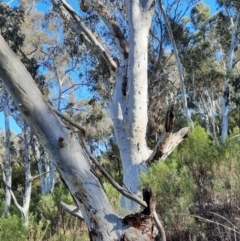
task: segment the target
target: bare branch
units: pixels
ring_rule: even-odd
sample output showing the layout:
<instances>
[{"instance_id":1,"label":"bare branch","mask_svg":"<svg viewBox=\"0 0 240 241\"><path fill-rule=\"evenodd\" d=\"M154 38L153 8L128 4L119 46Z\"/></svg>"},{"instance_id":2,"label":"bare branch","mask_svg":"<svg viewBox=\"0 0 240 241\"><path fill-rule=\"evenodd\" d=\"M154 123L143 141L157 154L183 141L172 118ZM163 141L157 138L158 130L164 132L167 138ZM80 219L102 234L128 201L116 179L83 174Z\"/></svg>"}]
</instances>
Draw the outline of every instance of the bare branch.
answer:
<instances>
[{"instance_id":1,"label":"bare branch","mask_svg":"<svg viewBox=\"0 0 240 241\"><path fill-rule=\"evenodd\" d=\"M162 235L162 241L166 241L166 238L165 231L161 223L155 210L154 210L152 214L154 218L155 223L158 229Z\"/></svg>"},{"instance_id":2,"label":"bare branch","mask_svg":"<svg viewBox=\"0 0 240 241\"><path fill-rule=\"evenodd\" d=\"M17 200L15 195L12 190L11 187L8 186L6 182L6 180L5 173L3 167L2 162L1 160L0 167L2 171L3 179L3 181L5 185L8 189L10 193L12 198L13 198L14 203L21 213L22 211L23 213L23 209L19 204Z\"/></svg>"},{"instance_id":3,"label":"bare branch","mask_svg":"<svg viewBox=\"0 0 240 241\"><path fill-rule=\"evenodd\" d=\"M44 172L40 174L36 175L33 177L32 176L30 181L32 181L40 176L44 175L45 174L49 173L53 171L56 171L56 169L52 169L52 170Z\"/></svg>"},{"instance_id":4,"label":"bare branch","mask_svg":"<svg viewBox=\"0 0 240 241\"><path fill-rule=\"evenodd\" d=\"M81 131L82 134L85 138L86 133L85 129L81 126L75 122L73 121L68 117L57 110L55 109L51 106L52 110L59 116L63 118L63 119L67 121Z\"/></svg>"},{"instance_id":5,"label":"bare branch","mask_svg":"<svg viewBox=\"0 0 240 241\"><path fill-rule=\"evenodd\" d=\"M168 18L168 17L164 9L162 2L162 0L159 0L159 4L161 12L163 15L164 20L165 22L169 37L173 46L174 55L176 60L177 67L180 80L180 84L181 90L184 113L188 122L192 125L193 125L193 121L192 121L190 113L188 107L186 97L186 92L184 83L184 79L183 68L180 59L177 47L171 28Z\"/></svg>"},{"instance_id":6,"label":"bare branch","mask_svg":"<svg viewBox=\"0 0 240 241\"><path fill-rule=\"evenodd\" d=\"M68 212L72 215L79 218L79 219L83 220L83 216L81 212L78 208L79 207L77 207L73 205L69 205L62 201L61 200L60 204L63 209Z\"/></svg>"},{"instance_id":7,"label":"bare branch","mask_svg":"<svg viewBox=\"0 0 240 241\"><path fill-rule=\"evenodd\" d=\"M94 164L108 180L113 186L115 188L124 196L134 201L144 207L147 207L146 203L140 198L127 190L119 185L108 173L101 165L96 159L88 150L87 146L86 145L83 140L83 143L82 141L85 150L89 157L89 158Z\"/></svg>"},{"instance_id":8,"label":"bare branch","mask_svg":"<svg viewBox=\"0 0 240 241\"><path fill-rule=\"evenodd\" d=\"M128 43L122 31L117 23L106 8L105 8L103 4L97 1L84 1L89 5L90 5L92 9L96 11L102 18L114 37L115 44L116 44L118 48L120 53L123 55L124 59L126 59L128 58L129 50Z\"/></svg>"},{"instance_id":9,"label":"bare branch","mask_svg":"<svg viewBox=\"0 0 240 241\"><path fill-rule=\"evenodd\" d=\"M238 232L235 228L231 228L225 225L209 219L207 219L197 215L193 215L182 213L181 213L177 215L182 215L189 216L195 218L196 218L205 222L212 223L220 226L225 228L229 230L238 233L236 234L240 234L240 232Z\"/></svg>"},{"instance_id":10,"label":"bare branch","mask_svg":"<svg viewBox=\"0 0 240 241\"><path fill-rule=\"evenodd\" d=\"M74 29L76 33L77 32L82 34L84 33L88 39L89 39L92 44L97 50L101 55L107 63L111 70L115 71L117 69L117 65L115 62L106 50L99 42L92 32L81 23L81 20L77 13L73 10L71 6L64 0L61 1L63 8L59 5L58 1L54 0L52 0L54 6L59 12L60 10L60 14L63 15L63 18L66 19L66 12L63 11L65 10L69 14L77 25L77 27L80 29ZM82 32L78 31L81 30Z\"/></svg>"},{"instance_id":11,"label":"bare branch","mask_svg":"<svg viewBox=\"0 0 240 241\"><path fill-rule=\"evenodd\" d=\"M176 133L175 134L164 132L161 136L153 150L152 154L150 156L146 161L146 163L148 166L152 165L155 161L159 160L164 161L171 153L181 142L187 135L192 129L192 127L184 127Z\"/></svg>"}]
</instances>

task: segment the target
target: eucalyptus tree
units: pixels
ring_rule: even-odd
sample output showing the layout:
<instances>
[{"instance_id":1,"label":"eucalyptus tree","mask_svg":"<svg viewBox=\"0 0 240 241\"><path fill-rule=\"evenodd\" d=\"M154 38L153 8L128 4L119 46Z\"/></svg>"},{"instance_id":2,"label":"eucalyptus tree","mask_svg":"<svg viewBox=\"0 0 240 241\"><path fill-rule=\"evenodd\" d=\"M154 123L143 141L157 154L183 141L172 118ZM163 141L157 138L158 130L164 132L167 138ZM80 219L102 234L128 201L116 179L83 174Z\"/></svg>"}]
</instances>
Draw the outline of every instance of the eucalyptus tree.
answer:
<instances>
[{"instance_id":1,"label":"eucalyptus tree","mask_svg":"<svg viewBox=\"0 0 240 241\"><path fill-rule=\"evenodd\" d=\"M231 87L232 85L231 80L231 76L234 72L234 66L239 60L235 59L235 52L238 48L239 43L240 23L240 15L239 11L240 7L239 1L234 0L225 1L219 0L217 1L222 10L219 15L219 27L220 31L226 28L228 29L228 34L225 38L221 38L222 49L223 57L222 55L224 69L225 73L223 89L222 102L222 129L221 136L224 140L226 138L228 130L228 120L231 109Z\"/></svg>"},{"instance_id":2,"label":"eucalyptus tree","mask_svg":"<svg viewBox=\"0 0 240 241\"><path fill-rule=\"evenodd\" d=\"M4 211L4 215L7 215L9 212L11 201L11 196L10 191L12 184L12 178L11 155L10 148L11 150L10 135L10 131L9 120L11 113L10 109L12 102L10 97L1 83L0 93L1 97L1 110L4 114L5 124L5 152L3 164L4 167L2 171L4 172L5 180L4 179L5 185L5 196ZM0 19L0 24L1 34L6 40L11 47L15 52L19 49L23 42L24 36L20 31L20 27L23 21L23 10L20 8L14 10L7 5L1 2L0 5L0 10L1 14Z\"/></svg>"},{"instance_id":3,"label":"eucalyptus tree","mask_svg":"<svg viewBox=\"0 0 240 241\"><path fill-rule=\"evenodd\" d=\"M21 138L23 142L23 150L24 156L23 154L25 173L25 184L23 189L21 184L18 188L18 192L22 194L22 205L20 205L13 191L11 190L10 190L13 201L15 205L20 212L22 218L25 225L28 226L29 222L29 211L31 198L32 186L32 181L33 179L31 173L31 161L30 134L30 130L26 123L24 123L23 130L23 134Z\"/></svg>"},{"instance_id":4,"label":"eucalyptus tree","mask_svg":"<svg viewBox=\"0 0 240 241\"><path fill-rule=\"evenodd\" d=\"M5 178L4 182L6 186L5 187L5 192L4 211L4 215L8 215L10 210L11 200L11 195L10 190L12 186L12 174L11 159L10 154L11 156L10 149L10 131L9 120L10 116L9 112L9 102L10 102L8 93L6 91L2 91L1 95L1 104L3 108L4 117L5 123L5 150L4 167L3 171L4 171Z\"/></svg>"},{"instance_id":5,"label":"eucalyptus tree","mask_svg":"<svg viewBox=\"0 0 240 241\"><path fill-rule=\"evenodd\" d=\"M197 3L192 9L190 13L190 17L186 17L182 18L182 22L172 24L172 31L179 50L180 60L183 65L185 80L185 84L188 97L188 104L191 109L195 118L198 114L198 120L204 124L208 132L214 140L218 141L220 134L223 140L225 139L229 128L228 122L229 116L236 107L237 102L234 102L233 90L233 83L235 83L235 91L238 91L237 82L237 78L239 74L238 69L238 64L239 60L238 55L239 34L238 13L237 9L238 5L235 1L218 1L220 7L220 11L211 16L210 9L204 2Z\"/></svg>"},{"instance_id":6,"label":"eucalyptus tree","mask_svg":"<svg viewBox=\"0 0 240 241\"><path fill-rule=\"evenodd\" d=\"M221 115L221 107L220 109L221 100L223 71L221 70L221 66L219 62L215 57L219 50L219 46L215 28L214 16L211 18L210 9L204 2L200 2L192 8L189 18L184 17L183 21L191 25L193 31L189 33L189 42L187 48L181 54L182 59L186 75L186 83L188 94L188 102L194 113L202 123L203 122L209 134L218 142L220 123L218 126L216 117Z\"/></svg>"},{"instance_id":7,"label":"eucalyptus tree","mask_svg":"<svg viewBox=\"0 0 240 241\"><path fill-rule=\"evenodd\" d=\"M109 107L123 168L123 187L111 179L87 148L85 142L84 135L86 131L80 126L67 118L53 108L39 90L24 66L10 49L2 37L0 39L0 76L25 119L36 135L44 148L50 153L61 176L76 202L88 227L91 240L129 240L133 238L137 240L157 240L160 235L165 240L163 228L157 220L154 208L154 201L145 199L147 204L134 194L139 194L138 190L140 174L147 171L148 166L158 159L165 160L172 151L184 138L191 128L186 127L173 134L173 126L174 116L172 107L168 110L165 127L162 134L153 150L147 146L146 137L148 118L148 52L149 34L154 10L158 5L152 0L114 1L80 1L81 9L75 10L66 2L52 0L53 9L60 17L64 24L64 31L72 36L71 40L81 36L89 54L88 60L93 62L97 68L102 69L101 74L97 80L101 83L109 100ZM118 190L124 195L147 208L145 212L121 218L115 213L105 193L96 173L92 168L93 162ZM68 129L57 115L66 120L79 129L80 134L76 137L73 129ZM122 199L123 207L133 211L138 210L133 201ZM150 213L160 229L160 234L155 234ZM145 189L150 193L150 188Z\"/></svg>"}]
</instances>

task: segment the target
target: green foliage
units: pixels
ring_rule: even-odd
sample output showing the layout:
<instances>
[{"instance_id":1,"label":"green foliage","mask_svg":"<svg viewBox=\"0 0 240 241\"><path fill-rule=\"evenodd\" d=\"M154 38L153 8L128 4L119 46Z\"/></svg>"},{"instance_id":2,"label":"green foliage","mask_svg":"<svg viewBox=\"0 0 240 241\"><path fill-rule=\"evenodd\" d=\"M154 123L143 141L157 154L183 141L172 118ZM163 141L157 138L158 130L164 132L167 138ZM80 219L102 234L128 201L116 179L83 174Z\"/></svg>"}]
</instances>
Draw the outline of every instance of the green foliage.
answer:
<instances>
[{"instance_id":1,"label":"green foliage","mask_svg":"<svg viewBox=\"0 0 240 241\"><path fill-rule=\"evenodd\" d=\"M23 226L22 221L18 216L14 215L8 215L5 219L4 217L0 218L0 240L5 241L11 240L12 241L25 241L28 233L26 228Z\"/></svg>"},{"instance_id":2,"label":"green foliage","mask_svg":"<svg viewBox=\"0 0 240 241\"><path fill-rule=\"evenodd\" d=\"M53 193L44 196L39 193L35 194L39 196L35 198L31 211L32 214L30 219L29 232L29 240L39 240L60 241L58 240L69 241L73 240L80 241L88 241L88 233L85 226L82 221L77 219L65 211L61 209L60 205L60 201L64 201L65 203L75 205L75 204L71 195L64 185L61 183L57 183Z\"/></svg>"},{"instance_id":3,"label":"green foliage","mask_svg":"<svg viewBox=\"0 0 240 241\"><path fill-rule=\"evenodd\" d=\"M206 23L209 20L210 16L210 7L206 5L205 4L204 2L200 2L195 5L195 6L191 11L191 17L193 25L197 28L202 28Z\"/></svg>"},{"instance_id":4,"label":"green foliage","mask_svg":"<svg viewBox=\"0 0 240 241\"><path fill-rule=\"evenodd\" d=\"M176 159L174 158L164 163L157 163L150 168L148 174L142 174L142 185L143 187L149 184L152 188L155 195L157 202L156 210L160 215L165 227L169 227L166 229L168 237L175 233L174 229L184 230L186 227L191 228L192 218L187 216L183 218L179 217L178 214L183 213L187 213L188 206L191 204L192 198L191 187L192 183L189 179L187 167L181 167L180 169Z\"/></svg>"},{"instance_id":5,"label":"green foliage","mask_svg":"<svg viewBox=\"0 0 240 241\"><path fill-rule=\"evenodd\" d=\"M14 9L5 4L1 1L0 4L0 25L1 33L4 38L12 49L13 51L17 52L23 44L24 38L23 34L20 31L20 27L24 20L24 11L20 8L14 8Z\"/></svg>"},{"instance_id":6,"label":"green foliage","mask_svg":"<svg viewBox=\"0 0 240 241\"><path fill-rule=\"evenodd\" d=\"M43 217L38 221L36 217L32 215L30 215L30 220L28 228L28 239L31 240L39 240L37 241L45 240L45 239L47 235L48 230L50 223L51 222Z\"/></svg>"},{"instance_id":7,"label":"green foliage","mask_svg":"<svg viewBox=\"0 0 240 241\"><path fill-rule=\"evenodd\" d=\"M118 212L119 214L120 208L120 193L110 184L106 182L104 183L103 184L104 188L107 195L108 196L109 200L111 203L117 214Z\"/></svg>"},{"instance_id":8,"label":"green foliage","mask_svg":"<svg viewBox=\"0 0 240 241\"><path fill-rule=\"evenodd\" d=\"M200 240L220 239L230 240L232 233L229 229L219 228L218 223L230 226L230 228L239 227L239 213L238 208L240 204L240 180L239 182L240 168L239 135L239 128L235 128L231 134L225 145L220 148L210 139L208 135L202 127L197 126L164 163L159 162L155 164L149 169L149 173L142 174L142 188L148 184L152 187L157 203L156 209L160 216L166 228L167 240L189 240L190 236L192 241L198 239ZM221 210L222 205L226 211ZM195 218L199 215L202 219ZM198 207L198 211L193 211L197 209L193 209ZM217 214L210 213L214 212Z\"/></svg>"}]
</instances>

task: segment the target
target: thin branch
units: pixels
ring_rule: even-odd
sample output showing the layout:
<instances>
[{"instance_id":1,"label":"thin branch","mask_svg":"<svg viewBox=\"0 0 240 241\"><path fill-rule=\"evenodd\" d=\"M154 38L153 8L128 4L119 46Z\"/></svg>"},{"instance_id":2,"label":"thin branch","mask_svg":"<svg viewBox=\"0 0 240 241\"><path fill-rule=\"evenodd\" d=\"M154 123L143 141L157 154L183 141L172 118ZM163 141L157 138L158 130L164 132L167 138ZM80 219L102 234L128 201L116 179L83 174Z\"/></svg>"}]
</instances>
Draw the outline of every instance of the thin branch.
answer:
<instances>
[{"instance_id":1,"label":"thin branch","mask_svg":"<svg viewBox=\"0 0 240 241\"><path fill-rule=\"evenodd\" d=\"M37 47L29 53L26 53L26 55L30 55L37 51L38 49L38 47ZM21 52L22 52L22 51L21 50Z\"/></svg>"},{"instance_id":2,"label":"thin branch","mask_svg":"<svg viewBox=\"0 0 240 241\"><path fill-rule=\"evenodd\" d=\"M32 176L30 181L32 181L40 176L44 175L45 174L49 173L53 171L56 171L56 169L52 169L52 170L44 172L33 177Z\"/></svg>"},{"instance_id":3,"label":"thin branch","mask_svg":"<svg viewBox=\"0 0 240 241\"><path fill-rule=\"evenodd\" d=\"M117 69L117 65L115 62L106 50L99 42L96 37L92 34L92 32L81 23L81 20L79 16L65 0L61 0L61 2L64 8L71 16L77 25L79 29L81 29L86 36L96 48L99 53L100 53L107 63L112 70L114 71ZM59 4L54 4L55 6L57 5L59 10Z\"/></svg>"},{"instance_id":4,"label":"thin branch","mask_svg":"<svg viewBox=\"0 0 240 241\"><path fill-rule=\"evenodd\" d=\"M240 60L240 58L234 62L232 67L233 69Z\"/></svg>"},{"instance_id":5,"label":"thin branch","mask_svg":"<svg viewBox=\"0 0 240 241\"><path fill-rule=\"evenodd\" d=\"M231 228L223 224L207 219L197 215L193 215L184 213L179 213L174 215L180 215L189 216L195 218L197 218L206 222L215 224L223 227L229 230L238 233L236 234L240 234L240 232L238 231L236 231L236 229Z\"/></svg>"},{"instance_id":6,"label":"thin branch","mask_svg":"<svg viewBox=\"0 0 240 241\"><path fill-rule=\"evenodd\" d=\"M162 235L161 239L162 241L166 241L166 236L165 231L162 225L160 220L159 219L157 214L155 210L154 210L152 214L153 214L154 220L156 225L158 229Z\"/></svg>"},{"instance_id":7,"label":"thin branch","mask_svg":"<svg viewBox=\"0 0 240 241\"><path fill-rule=\"evenodd\" d=\"M76 86L87 85L88 87L88 84L73 84L72 86L62 91L62 95L63 94Z\"/></svg>"},{"instance_id":8,"label":"thin branch","mask_svg":"<svg viewBox=\"0 0 240 241\"><path fill-rule=\"evenodd\" d=\"M230 140L240 136L240 134L239 134L237 135L236 135L228 139Z\"/></svg>"},{"instance_id":9,"label":"thin branch","mask_svg":"<svg viewBox=\"0 0 240 241\"><path fill-rule=\"evenodd\" d=\"M214 212L209 212L209 213L219 217L225 220L234 227L235 231L237 229L238 231L238 228L229 220L223 216Z\"/></svg>"},{"instance_id":10,"label":"thin branch","mask_svg":"<svg viewBox=\"0 0 240 241\"><path fill-rule=\"evenodd\" d=\"M67 121L75 127L80 130L83 136L85 137L86 133L86 130L81 126L75 122L73 121L68 117L57 110L55 109L50 105L52 109L57 115L61 117L65 120Z\"/></svg>"},{"instance_id":11,"label":"thin branch","mask_svg":"<svg viewBox=\"0 0 240 241\"><path fill-rule=\"evenodd\" d=\"M172 32L171 27L169 22L168 17L164 9L162 2L162 0L159 0L159 4L161 12L163 15L164 20L165 22L169 37L173 47L174 56L175 56L178 73L180 80L180 85L182 98L184 113L187 120L190 124L192 126L193 126L193 122L188 108L186 97L186 91L184 83L184 79L183 68L180 59L179 54L175 40Z\"/></svg>"},{"instance_id":12,"label":"thin branch","mask_svg":"<svg viewBox=\"0 0 240 241\"><path fill-rule=\"evenodd\" d=\"M23 209L19 204L14 193L13 192L10 186L7 185L6 180L5 174L4 171L2 164L2 161L0 164L0 169L1 167L3 177L3 181L5 185L8 189L10 193L12 198L13 198L14 203L21 213L22 211L23 213Z\"/></svg>"},{"instance_id":13,"label":"thin branch","mask_svg":"<svg viewBox=\"0 0 240 241\"><path fill-rule=\"evenodd\" d=\"M117 47L118 47L120 53L123 52L124 59L126 59L128 58L129 50L128 43L124 35L124 34L117 23L106 8L103 4L98 1L86 1L92 8L94 10L100 15L111 32Z\"/></svg>"},{"instance_id":14,"label":"thin branch","mask_svg":"<svg viewBox=\"0 0 240 241\"><path fill-rule=\"evenodd\" d=\"M124 196L134 201L144 207L147 207L146 203L140 198L127 190L119 185L108 173L101 165L96 159L88 150L84 141L82 142L85 150L89 157L89 158L94 164L108 180L112 185L118 191Z\"/></svg>"}]
</instances>

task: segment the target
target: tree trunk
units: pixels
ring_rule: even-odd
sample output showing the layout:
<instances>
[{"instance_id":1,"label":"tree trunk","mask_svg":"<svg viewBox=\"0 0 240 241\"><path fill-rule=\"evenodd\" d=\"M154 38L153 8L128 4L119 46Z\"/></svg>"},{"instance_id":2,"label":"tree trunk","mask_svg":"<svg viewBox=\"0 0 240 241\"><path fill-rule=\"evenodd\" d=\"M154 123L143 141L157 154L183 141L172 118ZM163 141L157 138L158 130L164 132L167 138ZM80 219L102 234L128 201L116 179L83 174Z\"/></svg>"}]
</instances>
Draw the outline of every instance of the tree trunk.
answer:
<instances>
[{"instance_id":1,"label":"tree trunk","mask_svg":"<svg viewBox=\"0 0 240 241\"><path fill-rule=\"evenodd\" d=\"M129 52L128 59L123 62L117 71L116 84L111 106L111 112L114 128L114 130L118 145L124 171L123 177L123 181L127 188L137 195L138 192L140 173L147 170L145 163L150 154L150 151L147 146L146 141L146 131L148 119L147 109L148 105L148 78L147 74L148 58L148 36L153 10L152 1L145 1L145 4L135 0L131 1L126 1L127 13L129 28ZM134 203L122 198L122 207L131 210L135 207Z\"/></svg>"},{"instance_id":2,"label":"tree trunk","mask_svg":"<svg viewBox=\"0 0 240 241\"><path fill-rule=\"evenodd\" d=\"M237 30L239 22L240 17L240 13L237 13L237 15L235 21L235 23L232 16L228 15L231 25L231 43L228 54L228 61L227 70L225 74L222 99L222 129L221 136L224 143L225 140L227 135L228 127L228 121L230 109L230 92L229 87L230 89L229 82L229 77L228 75L233 66L234 52L234 48L238 45L239 41L238 33Z\"/></svg>"},{"instance_id":3,"label":"tree trunk","mask_svg":"<svg viewBox=\"0 0 240 241\"><path fill-rule=\"evenodd\" d=\"M25 184L23 200L22 217L26 226L28 226L29 222L29 218L28 218L30 203L31 199L32 183L31 169L30 150L30 144L29 146L30 140L30 131L27 129L29 129L25 123L23 131L24 138L23 136L24 142L24 158L25 176Z\"/></svg>"},{"instance_id":4,"label":"tree trunk","mask_svg":"<svg viewBox=\"0 0 240 241\"><path fill-rule=\"evenodd\" d=\"M52 192L54 188L55 180L55 167L53 162L47 153L44 151L42 156L41 157L40 150L40 145L36 140L35 141L36 137L33 137L32 149L37 163L39 175L38 175L40 179L41 185L42 194L45 195Z\"/></svg>"},{"instance_id":5,"label":"tree trunk","mask_svg":"<svg viewBox=\"0 0 240 241\"><path fill-rule=\"evenodd\" d=\"M9 110L8 108L9 98L7 93L5 93L3 99L4 97L4 106L3 106L5 122L5 161L4 165L5 177L5 186L6 184L5 191L5 196L4 211L4 215L7 215L9 212L11 201L11 195L10 191L12 184L12 171L10 155L10 137L9 118Z\"/></svg>"},{"instance_id":6,"label":"tree trunk","mask_svg":"<svg viewBox=\"0 0 240 241\"><path fill-rule=\"evenodd\" d=\"M0 37L0 77L23 116L38 138L43 146L51 155L55 162L55 165L75 199L82 213L92 238L92 240L120 240L122 229L122 221L114 212L111 205L108 200L101 184L96 176L91 171L91 165L82 147L72 132L67 129L59 119L47 102L45 98L39 90L24 66L8 46L2 37Z\"/></svg>"}]
</instances>

